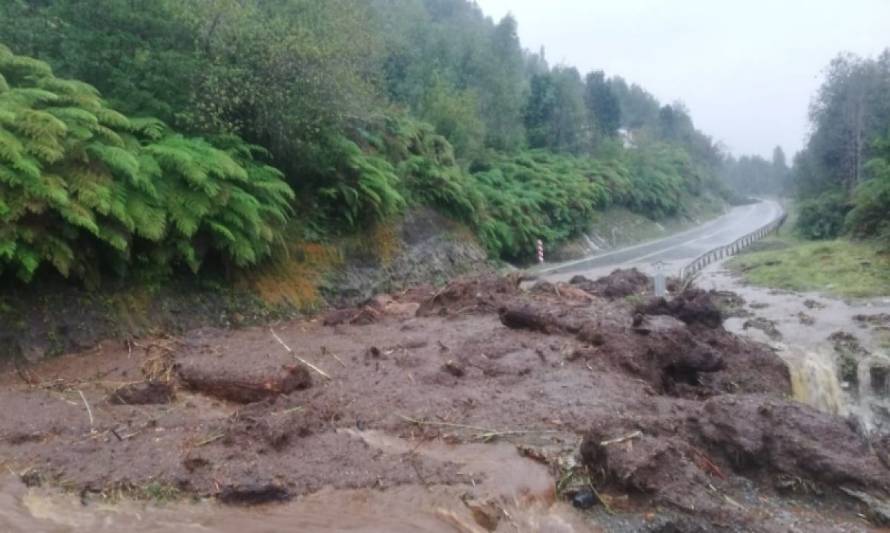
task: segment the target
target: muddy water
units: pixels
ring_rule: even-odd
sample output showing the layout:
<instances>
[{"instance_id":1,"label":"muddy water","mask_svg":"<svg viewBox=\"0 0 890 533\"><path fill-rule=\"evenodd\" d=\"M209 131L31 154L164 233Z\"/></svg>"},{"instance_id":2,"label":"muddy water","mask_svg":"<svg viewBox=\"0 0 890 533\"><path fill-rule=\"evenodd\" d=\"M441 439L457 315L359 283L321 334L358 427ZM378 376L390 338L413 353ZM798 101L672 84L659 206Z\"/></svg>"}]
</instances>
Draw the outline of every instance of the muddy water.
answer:
<instances>
[{"instance_id":1,"label":"muddy water","mask_svg":"<svg viewBox=\"0 0 890 533\"><path fill-rule=\"evenodd\" d=\"M890 313L890 299L884 298L848 302L814 293L796 293L772 290L744 285L719 264L705 269L698 284L706 289L727 290L737 293L746 301L745 308L752 316L726 319L725 326L728 330L771 345L789 365L795 398L824 411L843 416L852 415L861 421L867 429L890 431L890 398L885 391L875 390L869 372L870 367L890 363L890 350L886 349L887 333L879 328L867 327L852 318L856 315ZM854 336L869 355L859 358L858 383L843 383L838 376L838 356L829 337L836 332L845 332ZM750 319L761 317L773 323L781 335L779 339L771 338L759 328L745 326Z\"/></svg>"},{"instance_id":2,"label":"muddy water","mask_svg":"<svg viewBox=\"0 0 890 533\"><path fill-rule=\"evenodd\" d=\"M414 532L485 532L474 512L497 521L497 531L542 531L555 533L597 530L565 503L555 501L554 480L545 466L520 456L512 444L479 444L449 445L442 443L416 443L379 433L351 431L353 436L386 453L400 454L413 453L459 464L468 483L454 486L403 486L390 489L324 490L286 504L245 509L221 506L211 502L158 504L128 501L109 504L98 501L83 502L78 496L45 489L28 489L14 476L0 477L0 530L4 533L84 533L125 531L135 533L185 532L256 533L289 531Z\"/></svg>"}]
</instances>

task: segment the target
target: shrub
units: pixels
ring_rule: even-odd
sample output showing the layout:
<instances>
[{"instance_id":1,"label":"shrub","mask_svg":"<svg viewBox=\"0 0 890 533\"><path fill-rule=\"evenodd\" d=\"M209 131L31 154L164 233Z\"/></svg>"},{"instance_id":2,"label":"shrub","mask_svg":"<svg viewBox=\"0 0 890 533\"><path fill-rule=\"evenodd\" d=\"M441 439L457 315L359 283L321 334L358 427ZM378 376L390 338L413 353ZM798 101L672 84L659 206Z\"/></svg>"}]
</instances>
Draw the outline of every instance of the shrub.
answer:
<instances>
[{"instance_id":1,"label":"shrub","mask_svg":"<svg viewBox=\"0 0 890 533\"><path fill-rule=\"evenodd\" d=\"M852 202L853 207L846 219L847 227L855 237L876 237L883 241L890 247L890 140L884 140L875 143L876 150L885 156L875 158L869 161L865 168L872 178L859 185L854 192Z\"/></svg>"},{"instance_id":2,"label":"shrub","mask_svg":"<svg viewBox=\"0 0 890 533\"><path fill-rule=\"evenodd\" d=\"M844 194L839 192L824 193L817 198L800 201L798 205L798 216L795 227L796 231L803 237L809 239L830 239L835 238L843 232L845 218L850 209Z\"/></svg>"}]
</instances>

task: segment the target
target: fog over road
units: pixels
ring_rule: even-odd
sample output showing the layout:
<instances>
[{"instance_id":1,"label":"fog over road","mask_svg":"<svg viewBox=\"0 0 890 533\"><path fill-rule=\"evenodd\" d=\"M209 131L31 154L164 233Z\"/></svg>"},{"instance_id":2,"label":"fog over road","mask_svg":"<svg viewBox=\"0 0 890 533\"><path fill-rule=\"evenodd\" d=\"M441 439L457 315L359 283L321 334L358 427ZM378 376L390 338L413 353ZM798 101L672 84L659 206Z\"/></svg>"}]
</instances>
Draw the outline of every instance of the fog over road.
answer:
<instances>
[{"instance_id":1,"label":"fog over road","mask_svg":"<svg viewBox=\"0 0 890 533\"><path fill-rule=\"evenodd\" d=\"M579 274L592 277L606 274L616 268L626 268L635 267L643 271L652 272L655 268L655 262L665 262L664 269L670 274L675 274L685 264L709 250L727 244L769 223L781 215L783 208L776 202L769 199L755 204L734 207L727 213L713 220L689 230L660 239L596 255L583 259L547 267L536 272L549 280L563 280Z\"/></svg>"}]
</instances>

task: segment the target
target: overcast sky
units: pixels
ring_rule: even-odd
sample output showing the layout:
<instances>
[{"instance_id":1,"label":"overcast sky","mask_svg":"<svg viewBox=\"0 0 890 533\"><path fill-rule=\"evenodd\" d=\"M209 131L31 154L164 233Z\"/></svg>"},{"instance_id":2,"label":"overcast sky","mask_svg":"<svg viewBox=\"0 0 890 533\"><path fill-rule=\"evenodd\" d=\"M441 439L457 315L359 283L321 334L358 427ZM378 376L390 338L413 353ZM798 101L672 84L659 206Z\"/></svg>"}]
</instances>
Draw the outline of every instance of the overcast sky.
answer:
<instances>
[{"instance_id":1,"label":"overcast sky","mask_svg":"<svg viewBox=\"0 0 890 533\"><path fill-rule=\"evenodd\" d=\"M820 82L822 72L830 60L843 50L871 57L890 46L890 0L476 0L485 13L498 20L510 11L517 18L522 46L535 50L544 45L549 63L573 65L583 72L600 69L640 84L665 104L679 99L689 107L697 127L723 143L735 154L756 153L769 157L775 144L781 145L789 156L801 148L807 131L807 107Z\"/></svg>"}]
</instances>

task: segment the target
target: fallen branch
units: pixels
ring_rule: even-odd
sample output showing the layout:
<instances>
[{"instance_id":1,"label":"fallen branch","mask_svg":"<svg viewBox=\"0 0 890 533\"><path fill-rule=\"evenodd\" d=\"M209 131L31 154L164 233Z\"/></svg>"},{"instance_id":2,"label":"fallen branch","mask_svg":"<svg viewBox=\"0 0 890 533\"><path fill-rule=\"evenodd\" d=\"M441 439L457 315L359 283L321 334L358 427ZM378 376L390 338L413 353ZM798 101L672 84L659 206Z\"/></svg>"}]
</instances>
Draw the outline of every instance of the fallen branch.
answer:
<instances>
[{"instance_id":1,"label":"fallen branch","mask_svg":"<svg viewBox=\"0 0 890 533\"><path fill-rule=\"evenodd\" d=\"M614 444L618 444L626 441L642 437L642 431L636 431L627 435L620 437L599 442L600 446L606 446Z\"/></svg>"},{"instance_id":2,"label":"fallen branch","mask_svg":"<svg viewBox=\"0 0 890 533\"><path fill-rule=\"evenodd\" d=\"M295 359L320 375L329 380L332 380L331 376L324 371L318 367L307 361L298 355L270 328L270 332L272 335L287 352L293 355Z\"/></svg>"},{"instance_id":3,"label":"fallen branch","mask_svg":"<svg viewBox=\"0 0 890 533\"><path fill-rule=\"evenodd\" d=\"M470 425L456 423L444 422L428 421L416 419L402 415L398 416L408 422L422 426L446 427L469 430L480 432L473 436L473 440L481 440L486 442L498 437L513 435L519 435L533 433L551 433L555 430L506 430L502 431Z\"/></svg>"},{"instance_id":4,"label":"fallen branch","mask_svg":"<svg viewBox=\"0 0 890 533\"><path fill-rule=\"evenodd\" d=\"M615 515L614 511L608 503L596 489L591 481L589 487L594 495L601 504L606 512L611 515Z\"/></svg>"},{"instance_id":5,"label":"fallen branch","mask_svg":"<svg viewBox=\"0 0 890 533\"><path fill-rule=\"evenodd\" d=\"M195 447L202 447L217 441L223 438L226 434L217 434L201 441L195 444Z\"/></svg>"}]
</instances>

